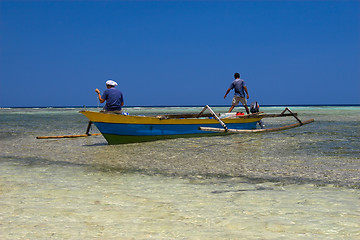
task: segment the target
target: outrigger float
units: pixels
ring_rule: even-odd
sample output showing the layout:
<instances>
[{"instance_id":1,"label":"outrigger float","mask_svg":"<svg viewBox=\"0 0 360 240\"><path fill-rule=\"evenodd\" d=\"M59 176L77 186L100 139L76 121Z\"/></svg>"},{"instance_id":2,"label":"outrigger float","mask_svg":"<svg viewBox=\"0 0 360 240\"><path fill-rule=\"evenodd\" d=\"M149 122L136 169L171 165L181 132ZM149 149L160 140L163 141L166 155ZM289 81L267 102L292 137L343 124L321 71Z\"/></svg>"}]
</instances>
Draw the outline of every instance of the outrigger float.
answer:
<instances>
[{"instance_id":1,"label":"outrigger float","mask_svg":"<svg viewBox=\"0 0 360 240\"><path fill-rule=\"evenodd\" d=\"M109 144L121 144L152 141L165 139L205 136L209 136L239 133L253 133L277 131L298 127L315 121L311 119L305 121L301 121L294 112L287 108L279 114L267 114L259 112L246 115L228 114L216 114L207 104L199 114L179 114L148 116L135 116L119 114L109 112L79 111L89 119L89 123L85 134L57 136L40 136L36 139L69 138L93 136L102 134ZM266 129L257 129L257 124L264 118L285 117L292 116L297 120L297 123L281 127ZM90 134L89 132L93 123L99 129L100 133ZM207 110L211 113L203 113Z\"/></svg>"}]
</instances>

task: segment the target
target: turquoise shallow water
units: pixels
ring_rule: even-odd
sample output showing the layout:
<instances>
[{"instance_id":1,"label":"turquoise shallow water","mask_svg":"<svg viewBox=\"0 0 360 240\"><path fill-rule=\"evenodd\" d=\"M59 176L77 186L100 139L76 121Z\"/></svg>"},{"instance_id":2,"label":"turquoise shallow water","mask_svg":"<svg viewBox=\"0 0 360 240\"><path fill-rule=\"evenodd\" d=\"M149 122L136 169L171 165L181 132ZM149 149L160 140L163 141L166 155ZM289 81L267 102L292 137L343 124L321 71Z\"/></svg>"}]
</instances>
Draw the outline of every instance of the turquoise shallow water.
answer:
<instances>
[{"instance_id":1,"label":"turquoise shallow water","mask_svg":"<svg viewBox=\"0 0 360 240\"><path fill-rule=\"evenodd\" d=\"M109 146L102 136L72 139L36 140L35 136L77 134L85 133L88 120L73 108L45 109L0 109L0 239L360 239L360 107L291 107L293 111L298 112L301 119L315 118L315 122L305 126L280 132L257 134L240 134L227 136L178 139L135 144ZM182 112L197 113L203 107L183 107L155 108L126 108L130 114L178 113ZM267 128L295 122L294 118L282 119L264 119ZM269 113L280 113L283 107L263 107L262 111ZM216 107L215 112L225 112L228 107Z\"/></svg>"}]
</instances>

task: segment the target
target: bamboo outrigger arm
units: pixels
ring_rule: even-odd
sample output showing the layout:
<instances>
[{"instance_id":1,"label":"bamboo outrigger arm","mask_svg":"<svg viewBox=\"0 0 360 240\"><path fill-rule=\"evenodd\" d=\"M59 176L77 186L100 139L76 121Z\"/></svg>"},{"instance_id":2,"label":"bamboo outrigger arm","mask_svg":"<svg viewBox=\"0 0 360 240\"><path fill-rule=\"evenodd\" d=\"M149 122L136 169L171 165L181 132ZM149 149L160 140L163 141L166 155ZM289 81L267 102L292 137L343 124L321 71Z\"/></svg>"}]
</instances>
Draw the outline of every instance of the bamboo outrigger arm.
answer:
<instances>
[{"instance_id":1,"label":"bamboo outrigger arm","mask_svg":"<svg viewBox=\"0 0 360 240\"><path fill-rule=\"evenodd\" d=\"M216 132L220 132L237 133L251 133L268 132L279 131L293 128L297 127L314 122L314 119L308 119L310 120L302 121L302 123L297 123L290 125L285 126L276 128L264 129L255 129L251 130L237 129L227 129L227 131L221 128L202 127L199 127L199 130Z\"/></svg>"},{"instance_id":2,"label":"bamboo outrigger arm","mask_svg":"<svg viewBox=\"0 0 360 240\"><path fill-rule=\"evenodd\" d=\"M49 139L66 138L73 138L82 137L97 136L102 134L100 133L95 133L93 134L86 134L70 135L54 136L37 136L36 139Z\"/></svg>"},{"instance_id":3,"label":"bamboo outrigger arm","mask_svg":"<svg viewBox=\"0 0 360 240\"><path fill-rule=\"evenodd\" d=\"M74 138L81 137L96 136L101 135L101 133L97 133L91 134L89 132L91 128L92 123L93 122L89 121L87 129L85 134L71 135L54 136L37 136L36 139L50 139L67 138Z\"/></svg>"},{"instance_id":4,"label":"bamboo outrigger arm","mask_svg":"<svg viewBox=\"0 0 360 240\"><path fill-rule=\"evenodd\" d=\"M285 109L280 115L284 115L286 111L290 112L290 114L301 124L299 125L303 125L302 121L297 117L297 114L294 114L287 106Z\"/></svg>"},{"instance_id":5,"label":"bamboo outrigger arm","mask_svg":"<svg viewBox=\"0 0 360 240\"><path fill-rule=\"evenodd\" d=\"M297 127L314 122L314 119L310 119L305 121L301 121L297 116L297 113L292 112L289 108L286 107L284 111L283 111L279 114L268 114L258 113L242 116L238 116L236 117L243 118L248 118L263 117L261 118L279 117L292 116L299 122L297 123L281 127L266 129L254 129L250 130L240 129L226 129L206 127L199 127L199 130L208 131L236 133L251 133L268 132L279 131ZM206 106L201 113L198 115L201 115L205 110ZM288 110L289 114L285 114Z\"/></svg>"},{"instance_id":6,"label":"bamboo outrigger arm","mask_svg":"<svg viewBox=\"0 0 360 240\"><path fill-rule=\"evenodd\" d=\"M206 109L208 109L210 112L214 117L222 126L223 127L225 132L229 131L228 130L227 126L226 125L213 110L207 105L203 108L203 110L198 114L197 118L198 118L203 114Z\"/></svg>"}]
</instances>

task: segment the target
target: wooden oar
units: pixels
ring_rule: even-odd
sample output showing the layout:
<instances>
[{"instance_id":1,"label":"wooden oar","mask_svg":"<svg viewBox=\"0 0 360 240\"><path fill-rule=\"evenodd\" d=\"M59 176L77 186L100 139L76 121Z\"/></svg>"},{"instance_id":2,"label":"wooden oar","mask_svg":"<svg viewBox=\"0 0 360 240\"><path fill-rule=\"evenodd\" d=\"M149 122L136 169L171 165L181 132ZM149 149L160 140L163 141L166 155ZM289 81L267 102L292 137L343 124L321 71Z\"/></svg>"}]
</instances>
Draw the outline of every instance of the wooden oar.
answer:
<instances>
[{"instance_id":1,"label":"wooden oar","mask_svg":"<svg viewBox=\"0 0 360 240\"><path fill-rule=\"evenodd\" d=\"M91 134L89 133L91 126L92 122L90 121L89 121L87 129L85 134L71 135L54 136L39 136L35 138L38 139L49 139L66 138L75 138L80 137L97 136L102 134L100 133Z\"/></svg>"},{"instance_id":2,"label":"wooden oar","mask_svg":"<svg viewBox=\"0 0 360 240\"><path fill-rule=\"evenodd\" d=\"M199 127L199 130L208 131L222 132L235 133L251 133L268 132L277 131L294 128L297 127L313 122L314 122L314 119L310 119L308 120L300 122L302 123L297 123L290 125L285 126L276 128L264 129L255 129L251 130L237 129L227 129L227 132L225 129L219 128L203 127Z\"/></svg>"}]
</instances>

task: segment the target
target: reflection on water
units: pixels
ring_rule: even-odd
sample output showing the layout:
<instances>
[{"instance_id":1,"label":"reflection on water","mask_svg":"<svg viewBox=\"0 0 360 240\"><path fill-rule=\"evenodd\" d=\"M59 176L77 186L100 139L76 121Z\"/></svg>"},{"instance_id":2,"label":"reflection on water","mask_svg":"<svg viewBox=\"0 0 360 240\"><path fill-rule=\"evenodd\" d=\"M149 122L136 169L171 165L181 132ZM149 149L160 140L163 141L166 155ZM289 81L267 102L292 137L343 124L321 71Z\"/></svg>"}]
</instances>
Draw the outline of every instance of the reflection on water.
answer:
<instances>
[{"instance_id":1,"label":"reflection on water","mask_svg":"<svg viewBox=\"0 0 360 240\"><path fill-rule=\"evenodd\" d=\"M359 125L360 108L337 108L301 107L292 109L303 119L315 118L316 122L306 126L281 132L261 134L246 134L212 137L177 139L136 144L109 146L102 136L73 139L35 140L38 135L61 135L85 133L87 120L74 109L0 109L0 116L0 219L0 239L9 239L176 239L360 239L360 191L360 156ZM139 113L150 114L168 112L200 112L200 108L146 108L126 109L131 114ZM294 123L293 119L266 119L265 124L269 127L281 124ZM261 109L273 113L281 112L281 108ZM227 108L215 108L215 111L226 111Z\"/></svg>"}]
</instances>

